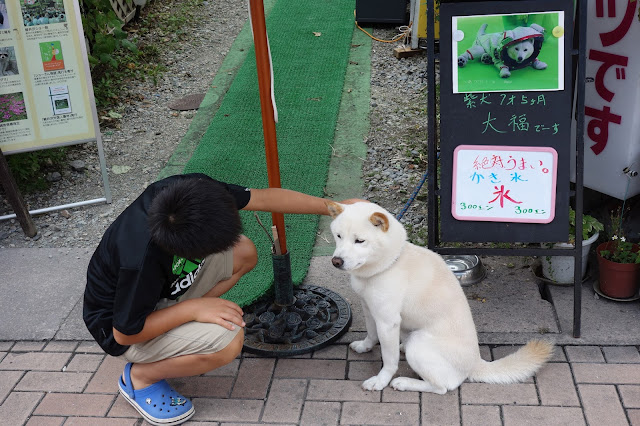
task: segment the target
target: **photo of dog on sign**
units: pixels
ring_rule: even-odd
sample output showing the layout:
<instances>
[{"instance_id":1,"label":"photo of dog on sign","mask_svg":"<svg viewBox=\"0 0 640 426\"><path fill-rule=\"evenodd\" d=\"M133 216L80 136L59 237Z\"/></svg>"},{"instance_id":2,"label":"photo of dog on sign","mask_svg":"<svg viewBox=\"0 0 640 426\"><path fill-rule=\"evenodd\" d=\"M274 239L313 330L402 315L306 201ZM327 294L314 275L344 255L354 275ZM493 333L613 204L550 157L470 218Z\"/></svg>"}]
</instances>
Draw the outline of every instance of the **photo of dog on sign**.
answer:
<instances>
[{"instance_id":1,"label":"photo of dog on sign","mask_svg":"<svg viewBox=\"0 0 640 426\"><path fill-rule=\"evenodd\" d=\"M510 91L564 90L564 11L553 12L454 17L452 22L453 70L454 93Z\"/></svg>"}]
</instances>

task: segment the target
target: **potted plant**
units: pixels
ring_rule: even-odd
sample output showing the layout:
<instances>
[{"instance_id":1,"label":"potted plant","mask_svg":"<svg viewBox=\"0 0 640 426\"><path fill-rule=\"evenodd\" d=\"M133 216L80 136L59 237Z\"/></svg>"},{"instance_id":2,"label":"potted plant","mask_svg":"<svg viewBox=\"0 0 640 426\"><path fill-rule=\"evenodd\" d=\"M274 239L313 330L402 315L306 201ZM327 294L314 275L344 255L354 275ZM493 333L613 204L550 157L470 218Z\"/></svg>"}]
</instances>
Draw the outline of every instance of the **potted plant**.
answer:
<instances>
[{"instance_id":1,"label":"potted plant","mask_svg":"<svg viewBox=\"0 0 640 426\"><path fill-rule=\"evenodd\" d=\"M610 240L599 245L596 250L599 268L599 281L600 291L606 296L618 299L627 299L637 296L640 286L640 245L627 241L622 232L622 222L621 217L622 213L619 209L617 214L611 214L613 235Z\"/></svg>"},{"instance_id":2,"label":"potted plant","mask_svg":"<svg viewBox=\"0 0 640 426\"><path fill-rule=\"evenodd\" d=\"M542 258L542 272L543 276L556 283L561 284L569 284L574 282L574 256L546 256ZM600 221L589 215L583 215L581 228L582 236L582 277L586 275L588 257L591 246L599 238L599 232L604 230L604 226ZM575 212L570 206L569 215L569 243L557 243L553 244L553 248L573 248L575 244L576 227Z\"/></svg>"}]
</instances>

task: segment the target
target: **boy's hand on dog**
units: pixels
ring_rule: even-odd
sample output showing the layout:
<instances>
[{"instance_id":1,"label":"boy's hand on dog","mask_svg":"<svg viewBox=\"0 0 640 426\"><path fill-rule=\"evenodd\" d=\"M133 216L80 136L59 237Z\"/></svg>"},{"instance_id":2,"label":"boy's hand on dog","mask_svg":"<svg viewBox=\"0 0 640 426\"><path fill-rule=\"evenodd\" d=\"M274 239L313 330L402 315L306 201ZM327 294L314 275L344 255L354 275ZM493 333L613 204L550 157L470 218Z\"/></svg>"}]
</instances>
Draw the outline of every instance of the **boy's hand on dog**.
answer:
<instances>
[{"instance_id":1,"label":"boy's hand on dog","mask_svg":"<svg viewBox=\"0 0 640 426\"><path fill-rule=\"evenodd\" d=\"M246 326L243 320L243 311L236 303L223 299L215 297L204 297L197 299L191 299L196 303L195 310L195 317L194 321L206 323L214 323L230 330L234 330L236 325L242 327Z\"/></svg>"}]
</instances>

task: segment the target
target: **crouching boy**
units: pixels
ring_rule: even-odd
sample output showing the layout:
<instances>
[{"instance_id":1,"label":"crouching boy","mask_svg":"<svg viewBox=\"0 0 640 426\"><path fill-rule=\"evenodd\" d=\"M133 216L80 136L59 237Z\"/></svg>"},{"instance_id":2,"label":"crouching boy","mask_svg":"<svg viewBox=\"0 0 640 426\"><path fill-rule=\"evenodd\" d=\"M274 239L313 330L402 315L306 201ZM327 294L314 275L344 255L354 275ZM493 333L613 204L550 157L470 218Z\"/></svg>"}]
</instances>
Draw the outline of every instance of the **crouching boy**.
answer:
<instances>
[{"instance_id":1,"label":"crouching boy","mask_svg":"<svg viewBox=\"0 0 640 426\"><path fill-rule=\"evenodd\" d=\"M323 199L280 188L252 189L220 182L201 174L171 176L150 185L107 229L89 263L84 298L83 317L88 330L106 353L126 360L127 364L118 381L120 393L149 423L162 425L183 423L195 413L191 402L172 388L164 379L199 375L229 363L240 354L243 344L243 312L236 303L219 298L257 264L257 252L251 240L241 234L240 209L288 213L329 214Z\"/></svg>"}]
</instances>

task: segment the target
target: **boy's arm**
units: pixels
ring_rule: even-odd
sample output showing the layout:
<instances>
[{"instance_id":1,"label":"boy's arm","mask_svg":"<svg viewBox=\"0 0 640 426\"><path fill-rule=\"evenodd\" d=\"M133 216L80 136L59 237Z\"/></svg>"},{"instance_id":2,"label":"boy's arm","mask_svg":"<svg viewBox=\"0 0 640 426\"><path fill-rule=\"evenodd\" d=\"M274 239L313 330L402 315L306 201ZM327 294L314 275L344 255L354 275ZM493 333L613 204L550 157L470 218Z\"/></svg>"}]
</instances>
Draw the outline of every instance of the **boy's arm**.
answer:
<instances>
[{"instance_id":1,"label":"boy's arm","mask_svg":"<svg viewBox=\"0 0 640 426\"><path fill-rule=\"evenodd\" d=\"M261 211L280 213L307 214L312 214L329 215L324 199L299 192L282 188L266 188L264 189L251 189L251 197L249 202L242 210ZM340 202L344 205L366 200L354 199L349 199Z\"/></svg>"},{"instance_id":2,"label":"boy's arm","mask_svg":"<svg viewBox=\"0 0 640 426\"><path fill-rule=\"evenodd\" d=\"M182 301L170 307L154 311L147 316L142 331L134 335L127 335L120 332L114 327L113 332L116 342L126 346L150 340L185 323L192 321L214 323L231 330L235 329L235 323L242 328L245 324L242 317L243 312L237 304L223 299L211 297L204 297Z\"/></svg>"}]
</instances>

